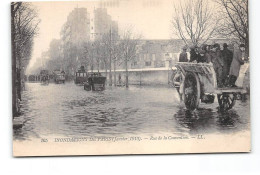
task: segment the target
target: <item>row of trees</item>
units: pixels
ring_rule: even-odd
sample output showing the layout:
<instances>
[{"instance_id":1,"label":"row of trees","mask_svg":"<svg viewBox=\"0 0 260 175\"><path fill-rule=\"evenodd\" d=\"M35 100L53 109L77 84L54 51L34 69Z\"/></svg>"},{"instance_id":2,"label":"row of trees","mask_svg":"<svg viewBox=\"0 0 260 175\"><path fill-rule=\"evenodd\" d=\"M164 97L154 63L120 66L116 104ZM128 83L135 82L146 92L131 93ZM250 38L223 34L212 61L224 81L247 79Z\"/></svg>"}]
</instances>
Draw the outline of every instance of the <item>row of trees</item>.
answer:
<instances>
[{"instance_id":1,"label":"row of trees","mask_svg":"<svg viewBox=\"0 0 260 175\"><path fill-rule=\"evenodd\" d=\"M248 0L182 0L184 1L179 1L174 4L173 17L171 23L173 28L174 36L182 39L187 46L199 46L205 43L212 38L228 38L231 40L245 43L247 56L249 54L248 11ZM115 71L118 66L126 68L126 85L128 85L128 72L129 62L135 59L137 52L137 47L140 37L135 36L132 29L126 29L120 37L114 35L111 30L107 33L103 35L101 39L90 42L67 42L66 44L61 40L53 40L47 53L49 58L46 68L50 70L59 69L63 69L67 74L71 75L82 65L92 70L90 71L103 69L109 76L109 85L112 85L112 67ZM116 84L116 77L114 73L114 84Z\"/></svg>"},{"instance_id":2,"label":"row of trees","mask_svg":"<svg viewBox=\"0 0 260 175\"><path fill-rule=\"evenodd\" d=\"M51 72L56 69L61 69L65 71L69 76L74 74L80 66L85 66L88 70L92 72L95 70L100 71L100 69L105 70L106 77L108 74L108 82L111 87L113 83L115 86L117 82L115 73L113 78L112 68L114 72L115 72L118 66L124 67L126 71L126 86L128 86L128 73L129 61L136 59L138 41L139 41L141 37L140 35L136 36L130 27L125 30L120 38L117 35L113 34L111 30L107 33L103 34L102 38L94 41L75 43L69 42L65 44L60 40L54 39L50 44L49 50L42 55L42 57L46 57L46 53L49 60L37 69L38 73L40 69L47 69Z\"/></svg>"},{"instance_id":3,"label":"row of trees","mask_svg":"<svg viewBox=\"0 0 260 175\"><path fill-rule=\"evenodd\" d=\"M244 43L246 46L246 51L247 57L249 54L249 34L248 11L248 0L184 0L174 4L174 12L172 20L172 24L173 30L174 35L180 38L184 41L186 45L191 46L198 46L207 42L209 39L219 37L227 38Z\"/></svg>"},{"instance_id":4,"label":"row of trees","mask_svg":"<svg viewBox=\"0 0 260 175\"><path fill-rule=\"evenodd\" d=\"M21 99L21 93L23 85L23 78L24 72L28 64L31 57L33 46L33 40L37 33L38 29L38 25L40 21L38 18L37 13L30 3L20 2L11 2L11 36L12 58L12 91L13 99L12 97L13 113L13 117L18 116L19 106L19 102Z\"/></svg>"}]
</instances>

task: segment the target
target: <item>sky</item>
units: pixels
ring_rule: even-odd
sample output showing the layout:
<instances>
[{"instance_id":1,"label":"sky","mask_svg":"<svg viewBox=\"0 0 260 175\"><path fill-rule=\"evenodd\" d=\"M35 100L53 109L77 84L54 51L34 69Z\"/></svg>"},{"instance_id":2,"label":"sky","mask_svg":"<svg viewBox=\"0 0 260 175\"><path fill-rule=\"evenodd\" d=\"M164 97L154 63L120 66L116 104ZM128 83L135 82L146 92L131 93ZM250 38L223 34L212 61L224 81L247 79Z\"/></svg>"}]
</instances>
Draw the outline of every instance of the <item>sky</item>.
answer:
<instances>
[{"instance_id":1,"label":"sky","mask_svg":"<svg viewBox=\"0 0 260 175\"><path fill-rule=\"evenodd\" d=\"M108 14L111 15L112 19L118 21L119 26L119 30L125 29L130 26L133 27L136 34L141 34L143 39L171 39L171 27L170 23L172 16L173 2L174 0L108 0L107 3L102 2L102 6L107 8ZM52 39L60 39L60 33L62 26L66 21L69 14L73 9L78 7L80 8L85 7L90 13L92 15L94 8L100 7L101 2L97 0L95 1L84 1L44 2L32 2L33 6L38 10L38 15L41 21L39 25L39 32L38 36L34 39L34 47L33 51L32 58L29 64L29 68L32 67L36 60L36 59L40 57L42 52L47 51L50 43ZM109 5L108 2L114 2L114 5Z\"/></svg>"}]
</instances>

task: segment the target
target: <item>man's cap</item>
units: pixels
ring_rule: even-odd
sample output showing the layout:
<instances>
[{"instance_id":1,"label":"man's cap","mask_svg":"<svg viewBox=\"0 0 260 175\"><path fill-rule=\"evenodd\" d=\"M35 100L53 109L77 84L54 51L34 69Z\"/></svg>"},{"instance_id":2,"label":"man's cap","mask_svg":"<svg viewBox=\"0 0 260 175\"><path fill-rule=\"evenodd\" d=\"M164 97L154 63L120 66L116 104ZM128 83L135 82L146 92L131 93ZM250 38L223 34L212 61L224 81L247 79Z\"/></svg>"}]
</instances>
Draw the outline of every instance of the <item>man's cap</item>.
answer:
<instances>
[{"instance_id":1,"label":"man's cap","mask_svg":"<svg viewBox=\"0 0 260 175\"><path fill-rule=\"evenodd\" d=\"M216 43L212 46L215 48L220 48L220 45L217 43Z\"/></svg>"},{"instance_id":2,"label":"man's cap","mask_svg":"<svg viewBox=\"0 0 260 175\"><path fill-rule=\"evenodd\" d=\"M245 44L240 44L239 48L240 47L245 47Z\"/></svg>"},{"instance_id":3,"label":"man's cap","mask_svg":"<svg viewBox=\"0 0 260 175\"><path fill-rule=\"evenodd\" d=\"M205 54L206 52L206 51L201 49L199 52L201 54Z\"/></svg>"},{"instance_id":4,"label":"man's cap","mask_svg":"<svg viewBox=\"0 0 260 175\"><path fill-rule=\"evenodd\" d=\"M186 50L187 50L187 46L185 46L181 49Z\"/></svg>"}]
</instances>

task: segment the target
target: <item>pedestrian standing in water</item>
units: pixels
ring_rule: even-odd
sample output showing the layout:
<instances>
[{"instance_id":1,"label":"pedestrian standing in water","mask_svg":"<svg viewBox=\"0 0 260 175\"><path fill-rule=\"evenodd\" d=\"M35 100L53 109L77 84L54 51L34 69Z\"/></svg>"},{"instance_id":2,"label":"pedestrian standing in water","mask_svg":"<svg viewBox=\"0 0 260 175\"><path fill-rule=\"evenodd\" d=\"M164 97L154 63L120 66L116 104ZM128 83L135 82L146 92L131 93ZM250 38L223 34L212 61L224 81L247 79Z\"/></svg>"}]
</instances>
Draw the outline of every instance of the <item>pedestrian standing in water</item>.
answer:
<instances>
[{"instance_id":1,"label":"pedestrian standing in water","mask_svg":"<svg viewBox=\"0 0 260 175\"><path fill-rule=\"evenodd\" d=\"M183 49L179 56L179 62L188 62L187 49L187 47L183 47Z\"/></svg>"},{"instance_id":2,"label":"pedestrian standing in water","mask_svg":"<svg viewBox=\"0 0 260 175\"><path fill-rule=\"evenodd\" d=\"M228 49L228 47L227 43L224 43L223 46L222 54L224 63L223 70L223 81L225 81L229 74L230 68L232 61L233 57L233 53L232 51Z\"/></svg>"},{"instance_id":3,"label":"pedestrian standing in water","mask_svg":"<svg viewBox=\"0 0 260 175\"><path fill-rule=\"evenodd\" d=\"M211 56L214 70L215 70L217 81L218 87L223 87L223 68L224 64L222 55L220 50L220 46L217 42L216 44L214 44L212 49Z\"/></svg>"},{"instance_id":4,"label":"pedestrian standing in water","mask_svg":"<svg viewBox=\"0 0 260 175\"><path fill-rule=\"evenodd\" d=\"M240 44L239 48L234 50L233 58L230 69L229 76L229 86L234 87L236 87L235 83L239 74L240 68L242 64L243 66L244 62L245 50L245 46L244 44Z\"/></svg>"}]
</instances>

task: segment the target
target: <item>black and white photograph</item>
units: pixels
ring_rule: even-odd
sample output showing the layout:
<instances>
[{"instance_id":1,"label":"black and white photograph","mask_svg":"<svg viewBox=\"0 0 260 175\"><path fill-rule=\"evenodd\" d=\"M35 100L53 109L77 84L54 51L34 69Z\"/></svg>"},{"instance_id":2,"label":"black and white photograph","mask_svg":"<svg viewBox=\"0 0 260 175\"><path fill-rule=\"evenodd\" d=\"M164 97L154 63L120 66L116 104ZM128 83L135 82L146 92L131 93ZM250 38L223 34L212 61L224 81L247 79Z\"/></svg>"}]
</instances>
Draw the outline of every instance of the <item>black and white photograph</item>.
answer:
<instances>
[{"instance_id":1,"label":"black and white photograph","mask_svg":"<svg viewBox=\"0 0 260 175\"><path fill-rule=\"evenodd\" d=\"M149 154L210 153L251 152L250 85L249 23L248 0L106 0L102 1L89 1L11 2L11 55L12 103L13 157L24 156L111 155Z\"/></svg>"}]
</instances>

